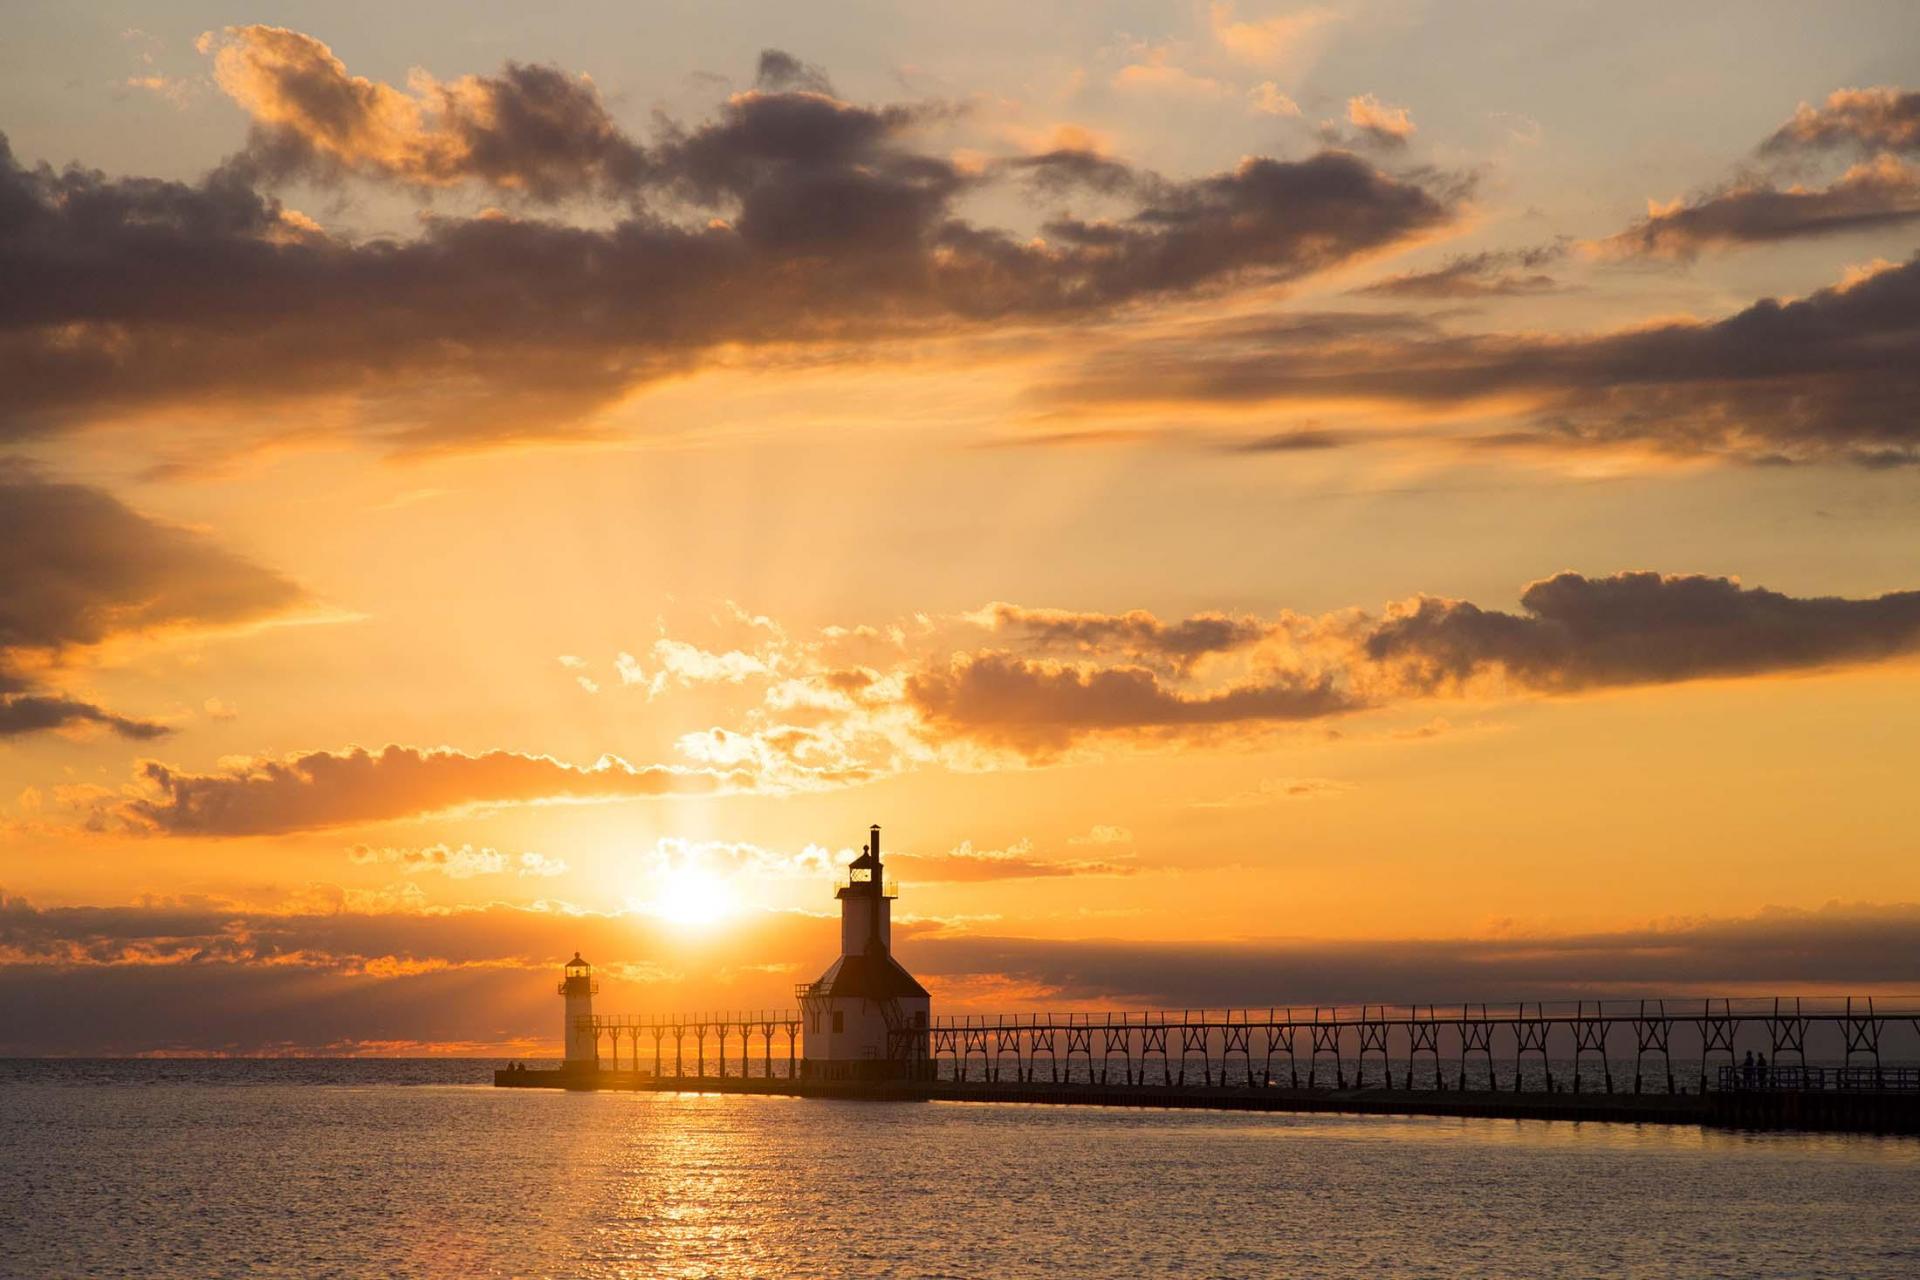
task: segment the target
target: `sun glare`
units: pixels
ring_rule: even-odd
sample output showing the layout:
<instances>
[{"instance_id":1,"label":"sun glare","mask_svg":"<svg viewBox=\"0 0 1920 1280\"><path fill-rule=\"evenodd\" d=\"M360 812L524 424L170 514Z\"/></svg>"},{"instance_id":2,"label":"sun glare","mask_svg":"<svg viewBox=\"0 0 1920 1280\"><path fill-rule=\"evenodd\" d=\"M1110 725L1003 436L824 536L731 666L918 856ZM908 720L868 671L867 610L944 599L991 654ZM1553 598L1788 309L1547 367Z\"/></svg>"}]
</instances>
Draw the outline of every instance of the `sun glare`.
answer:
<instances>
[{"instance_id":1,"label":"sun glare","mask_svg":"<svg viewBox=\"0 0 1920 1280\"><path fill-rule=\"evenodd\" d=\"M733 912L737 904L736 896L727 881L700 868L678 868L666 876L652 900L652 910L664 921L687 928L703 928L712 926Z\"/></svg>"}]
</instances>

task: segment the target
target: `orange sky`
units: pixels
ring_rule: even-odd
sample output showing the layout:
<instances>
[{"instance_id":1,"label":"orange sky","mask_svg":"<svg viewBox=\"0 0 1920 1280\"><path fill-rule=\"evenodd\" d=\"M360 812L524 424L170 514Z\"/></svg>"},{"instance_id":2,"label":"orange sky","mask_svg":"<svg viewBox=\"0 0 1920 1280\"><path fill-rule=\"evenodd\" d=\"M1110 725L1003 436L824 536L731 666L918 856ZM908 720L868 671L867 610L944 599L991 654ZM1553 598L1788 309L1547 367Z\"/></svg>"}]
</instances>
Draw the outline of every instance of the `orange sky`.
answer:
<instances>
[{"instance_id":1,"label":"orange sky","mask_svg":"<svg viewBox=\"0 0 1920 1280\"><path fill-rule=\"evenodd\" d=\"M33 17L0 66L0 734L0 1052L545 1050L554 1036L550 969L585 949L618 1010L777 1005L829 960L832 869L878 821L903 880L899 952L947 1008L1490 998L1626 991L1882 989L1920 981L1920 797L1910 783L1920 711L1920 433L1920 101L1911 8L1864 5L1847 25L1730 7L1758 36L1735 58L1716 19L1622 4L1617 20L1358 0L1328 6L985 7L962 27L919 13L747 20L666 8L644 34L589 6L547 27L506 12L458 37L420 10L337 21L323 7Z\"/></svg>"}]
</instances>

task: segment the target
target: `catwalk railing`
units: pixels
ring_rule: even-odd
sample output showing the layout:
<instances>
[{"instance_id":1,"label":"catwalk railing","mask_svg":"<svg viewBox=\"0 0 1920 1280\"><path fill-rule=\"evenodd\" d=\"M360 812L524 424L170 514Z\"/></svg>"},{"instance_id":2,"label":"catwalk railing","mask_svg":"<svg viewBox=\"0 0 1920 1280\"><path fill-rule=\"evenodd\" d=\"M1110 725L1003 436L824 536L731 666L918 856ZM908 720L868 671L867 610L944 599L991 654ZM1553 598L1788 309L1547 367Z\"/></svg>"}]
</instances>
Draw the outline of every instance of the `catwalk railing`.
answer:
<instances>
[{"instance_id":1,"label":"catwalk railing","mask_svg":"<svg viewBox=\"0 0 1920 1280\"><path fill-rule=\"evenodd\" d=\"M1809 1045L1844 1069L1884 1072L1883 1042L1890 1027L1920 1032L1920 997L1769 997L1765 998L1332 1006L943 1016L933 1019L923 1051L937 1077L957 1082L1074 1080L1110 1084L1339 1088L1616 1090L1616 1069L1633 1090L1705 1088L1716 1065L1738 1066L1741 1052L1758 1052L1782 1066L1810 1067ZM697 1078L709 1076L708 1043L714 1046L713 1076L796 1074L802 1015L794 1010L692 1015L596 1016L581 1022L607 1050L601 1067Z\"/></svg>"},{"instance_id":2,"label":"catwalk railing","mask_svg":"<svg viewBox=\"0 0 1920 1280\"><path fill-rule=\"evenodd\" d=\"M717 1079L729 1076L727 1044L737 1032L740 1047L733 1074L743 1077L753 1074L752 1040L759 1037L761 1075L775 1077L776 1040L782 1038L784 1076L798 1075L798 1042L802 1015L792 1010L673 1015L594 1015L578 1019L576 1025L591 1034L601 1069L620 1071L622 1038L628 1043L627 1070L642 1071L643 1053L650 1048L651 1071L655 1076L708 1077L706 1050L711 1035L716 1051L713 1061ZM610 1052L603 1057L599 1052L603 1043ZM671 1057L666 1048L671 1037Z\"/></svg>"},{"instance_id":3,"label":"catwalk railing","mask_svg":"<svg viewBox=\"0 0 1920 1280\"><path fill-rule=\"evenodd\" d=\"M1847 1092L1920 1092L1920 1068L1908 1066L1861 1066L1832 1068L1819 1066L1781 1065L1749 1061L1738 1065L1725 1065L1718 1068L1718 1089L1723 1092L1819 1092L1832 1090Z\"/></svg>"}]
</instances>

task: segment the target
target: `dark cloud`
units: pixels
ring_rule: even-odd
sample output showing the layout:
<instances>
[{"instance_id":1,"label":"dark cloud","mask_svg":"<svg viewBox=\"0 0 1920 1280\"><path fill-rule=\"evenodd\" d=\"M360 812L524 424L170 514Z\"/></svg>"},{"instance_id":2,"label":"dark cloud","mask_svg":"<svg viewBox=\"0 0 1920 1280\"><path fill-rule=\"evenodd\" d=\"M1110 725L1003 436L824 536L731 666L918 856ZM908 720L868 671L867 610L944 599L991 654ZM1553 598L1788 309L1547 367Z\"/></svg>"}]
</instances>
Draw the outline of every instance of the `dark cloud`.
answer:
<instances>
[{"instance_id":1,"label":"dark cloud","mask_svg":"<svg viewBox=\"0 0 1920 1280\"><path fill-rule=\"evenodd\" d=\"M1243 440L1232 441L1224 446L1230 452L1254 454L1312 452L1340 448L1354 443L1356 438L1352 434L1321 430L1304 429L1270 434Z\"/></svg>"},{"instance_id":2,"label":"dark cloud","mask_svg":"<svg viewBox=\"0 0 1920 1280\"><path fill-rule=\"evenodd\" d=\"M994 630L1021 636L1040 648L1062 648L1083 653L1118 651L1143 661L1161 661L1182 672L1202 658L1252 645L1267 634L1269 625L1257 618L1216 613L1198 614L1169 624L1143 609L1117 614L1030 608L998 601L986 610L986 619Z\"/></svg>"},{"instance_id":3,"label":"dark cloud","mask_svg":"<svg viewBox=\"0 0 1920 1280\"><path fill-rule=\"evenodd\" d=\"M128 717L44 687L49 671L76 651L124 636L245 624L281 613L304 598L296 585L223 549L201 535L142 516L100 489L49 480L21 463L0 459L0 738L55 728L97 726L129 738L150 739L167 731L152 721Z\"/></svg>"},{"instance_id":4,"label":"dark cloud","mask_svg":"<svg viewBox=\"0 0 1920 1280\"><path fill-rule=\"evenodd\" d=\"M1900 152L1920 152L1920 95L1883 88L1837 91L1818 109L1803 102L1792 119L1759 146L1760 167L1709 193L1665 206L1650 206L1647 217L1621 233L1598 242L1600 253L1619 258L1690 258L1705 250L1888 228L1920 219L1920 173L1897 158ZM1818 153L1843 149L1857 152L1862 161L1825 186L1781 185L1786 172L1805 168Z\"/></svg>"},{"instance_id":5,"label":"dark cloud","mask_svg":"<svg viewBox=\"0 0 1920 1280\"><path fill-rule=\"evenodd\" d=\"M1339 1003L1496 1001L1730 993L1879 988L1920 981L1920 907L1900 906L1768 912L1752 918L1567 936L1421 940L1172 942L1072 941L971 937L928 937L911 946L914 971L937 992L941 981L992 974L1064 1003L1166 1008L1304 1006Z\"/></svg>"},{"instance_id":6,"label":"dark cloud","mask_svg":"<svg viewBox=\"0 0 1920 1280\"><path fill-rule=\"evenodd\" d=\"M1086 190L1108 195L1126 195L1161 182L1156 176L1143 174L1127 164L1088 149L1068 147L1003 161L1006 170L1025 177L1038 191L1054 195Z\"/></svg>"},{"instance_id":7,"label":"dark cloud","mask_svg":"<svg viewBox=\"0 0 1920 1280\"><path fill-rule=\"evenodd\" d=\"M1114 301L1144 293L1191 287L1262 262L1277 279L1302 275L1398 241L1445 221L1447 203L1419 185L1392 178L1348 153L1329 151L1298 162L1249 157L1230 173L1159 187L1145 205L1124 222L1089 222L1067 217L1048 222L1045 234L1071 248L1071 257L1085 268L1081 289L1100 299Z\"/></svg>"},{"instance_id":8,"label":"dark cloud","mask_svg":"<svg viewBox=\"0 0 1920 1280\"><path fill-rule=\"evenodd\" d=\"M755 82L757 88L778 92L796 91L813 93L831 97L836 94L825 72L815 65L804 63L792 55L777 49L766 49L760 55Z\"/></svg>"},{"instance_id":9,"label":"dark cloud","mask_svg":"<svg viewBox=\"0 0 1920 1280\"><path fill-rule=\"evenodd\" d=\"M690 934L647 916L499 905L438 910L359 904L339 889L326 889L309 902L274 911L198 900L141 906L44 908L0 892L0 1055L152 1052L379 1051L383 1048L456 1053L513 1042L558 1045L559 1021L552 992L559 965L578 950L594 963L603 986L601 1007L624 1012L787 1007L795 978L815 975L838 945L835 921L796 913L757 913L714 935ZM895 936L910 937L919 926L902 922Z\"/></svg>"},{"instance_id":10,"label":"dark cloud","mask_svg":"<svg viewBox=\"0 0 1920 1280\"><path fill-rule=\"evenodd\" d=\"M1354 711L1364 706L1330 677L1286 674L1216 690L1193 690L1165 680L1144 665L1088 666L1036 661L991 651L954 657L945 667L930 667L911 675L905 686L906 699L935 734L970 738L1043 758L1090 734L1195 729L1246 723L1271 723L1318 719Z\"/></svg>"},{"instance_id":11,"label":"dark cloud","mask_svg":"<svg viewBox=\"0 0 1920 1280\"><path fill-rule=\"evenodd\" d=\"M1186 340L1124 346L1088 360L1080 375L1042 393L1050 403L1212 403L1226 405L1384 401L1438 412L1483 402L1530 416L1532 431L1518 438L1542 446L1649 445L1681 455L1718 455L1757 461L1835 459L1877 467L1916 460L1920 449L1920 262L1917 258L1790 301L1764 299L1718 322L1675 321L1586 337L1549 338L1517 334L1463 334L1407 318L1344 315L1292 317L1262 326L1230 325Z\"/></svg>"},{"instance_id":12,"label":"dark cloud","mask_svg":"<svg viewBox=\"0 0 1920 1280\"><path fill-rule=\"evenodd\" d=\"M959 218L955 202L984 180L910 144L933 106L858 107L815 92L758 90L733 96L713 119L690 129L668 125L634 173L651 200L602 227L502 215L430 217L412 238L356 240L327 233L252 185L279 171L263 152L194 184L24 167L0 152L0 375L11 392L0 410L0 440L157 412L228 415L245 406L305 399L343 403L346 420L395 447L422 449L580 435L599 411L635 389L733 345L831 344L934 333L1010 319L1066 324L1143 297L1223 286L1244 278L1288 280L1385 249L1448 221L1460 192L1437 179L1395 179L1342 152L1292 162L1250 158L1233 171L1181 182L1158 180L1115 220L1056 219L1041 240ZM552 142L549 173L518 152L539 142L533 87L558 73L513 67L486 82L488 122L518 120L511 137L462 133L458 161L533 194L606 184L615 167L588 144ZM371 90L303 88L304 138L361 138ZM451 129L452 107L430 115L433 130ZM410 169L354 168L405 182Z\"/></svg>"},{"instance_id":13,"label":"dark cloud","mask_svg":"<svg viewBox=\"0 0 1920 1280\"><path fill-rule=\"evenodd\" d=\"M417 76L411 93L351 74L326 44L297 31L258 25L226 29L215 54L216 80L256 121L246 149L230 165L238 174L275 181L295 177L330 180L352 173L432 189L472 181L542 202L590 194L632 195L649 171L646 153L611 118L591 81L550 67L509 62L496 76L467 76L446 84Z\"/></svg>"},{"instance_id":14,"label":"dark cloud","mask_svg":"<svg viewBox=\"0 0 1920 1280\"><path fill-rule=\"evenodd\" d=\"M0 1055L376 1050L394 1047L457 1053L510 1044L556 1045L559 1020L551 985L559 964L577 949L593 962L603 985L600 1007L617 1012L671 1012L699 1008L787 1008L794 978L818 972L837 945L832 920L780 912L748 917L714 936L688 935L641 916L493 906L435 911L358 909L335 890L326 900L279 912L202 902L116 907L43 908L0 893ZM1770 911L1749 918L1560 936L1346 942L1267 940L1149 943L972 937L905 922L896 924L897 953L935 991L935 1013L957 1011L942 991L1014 987L1042 1005L1173 1008L1616 998L1912 987L1920 978L1920 910L1910 906L1833 906L1813 912Z\"/></svg>"},{"instance_id":15,"label":"dark cloud","mask_svg":"<svg viewBox=\"0 0 1920 1280\"><path fill-rule=\"evenodd\" d=\"M140 740L156 738L169 732L166 726L153 722L120 716L95 705L62 695L40 694L0 694L0 738L71 726L99 725L125 737Z\"/></svg>"},{"instance_id":16,"label":"dark cloud","mask_svg":"<svg viewBox=\"0 0 1920 1280\"><path fill-rule=\"evenodd\" d=\"M478 754L390 745L373 753L359 747L340 753L317 751L282 759L259 759L215 773L188 773L154 761L141 762L137 774L144 793L111 803L97 816L136 831L165 835L230 837L265 835L386 821L469 806L524 803L545 800L601 800L669 794L699 794L752 784L750 774L669 766L633 766L609 756L590 766L576 766L548 757L497 750Z\"/></svg>"},{"instance_id":17,"label":"dark cloud","mask_svg":"<svg viewBox=\"0 0 1920 1280\"><path fill-rule=\"evenodd\" d=\"M201 534L143 517L100 489L45 479L25 467L0 461L0 651L57 650L99 643L113 636L183 627L197 628L245 623L273 615L302 600L296 585L215 545Z\"/></svg>"},{"instance_id":18,"label":"dark cloud","mask_svg":"<svg viewBox=\"0 0 1920 1280\"><path fill-rule=\"evenodd\" d=\"M1752 180L1693 201L1657 209L1636 225L1600 243L1601 251L1613 257L1690 258L1707 249L1888 228L1920 219L1920 172L1889 156L1857 166L1825 188L1779 187L1767 180Z\"/></svg>"},{"instance_id":19,"label":"dark cloud","mask_svg":"<svg viewBox=\"0 0 1920 1280\"><path fill-rule=\"evenodd\" d=\"M1637 572L1596 579L1568 572L1531 584L1521 596L1522 615L1482 609L1470 603L1427 598L1388 617L1368 632L1362 645L1368 659L1400 667L1414 688L1430 688L1467 679L1494 667L1528 687L1554 691L1744 675L1886 659L1920 650L1920 592L1898 592L1867 599L1798 598L1720 578Z\"/></svg>"},{"instance_id":20,"label":"dark cloud","mask_svg":"<svg viewBox=\"0 0 1920 1280\"><path fill-rule=\"evenodd\" d=\"M1350 609L1313 617L1284 613L1270 620L1207 614L1170 624L1147 613L1084 614L997 604L982 613L1000 628L1073 653L1068 662L991 650L956 653L908 672L902 693L929 738L973 740L1045 760L1088 738L1158 740L1316 720L1463 692L1483 678L1498 679L1509 692L1569 694L1593 689L1765 674L1893 660L1920 653L1920 592L1897 592L1869 598L1795 597L1717 577L1631 572L1596 578L1566 572L1525 587L1517 614L1448 598L1416 597L1375 614ZM1194 663L1208 654L1233 655L1227 674L1202 679Z\"/></svg>"},{"instance_id":21,"label":"dark cloud","mask_svg":"<svg viewBox=\"0 0 1920 1280\"><path fill-rule=\"evenodd\" d=\"M1885 86L1862 89L1841 89L1831 94L1819 108L1802 102L1792 119L1762 144L1761 153L1775 155L1803 150L1846 148L1866 153L1880 150L1920 152L1920 93Z\"/></svg>"},{"instance_id":22,"label":"dark cloud","mask_svg":"<svg viewBox=\"0 0 1920 1280\"><path fill-rule=\"evenodd\" d=\"M1527 295L1554 292L1564 287L1557 278L1540 269L1564 258L1564 246L1556 245L1517 251L1490 251L1453 257L1438 269L1392 276L1355 291L1362 294L1404 298L1454 300Z\"/></svg>"}]
</instances>

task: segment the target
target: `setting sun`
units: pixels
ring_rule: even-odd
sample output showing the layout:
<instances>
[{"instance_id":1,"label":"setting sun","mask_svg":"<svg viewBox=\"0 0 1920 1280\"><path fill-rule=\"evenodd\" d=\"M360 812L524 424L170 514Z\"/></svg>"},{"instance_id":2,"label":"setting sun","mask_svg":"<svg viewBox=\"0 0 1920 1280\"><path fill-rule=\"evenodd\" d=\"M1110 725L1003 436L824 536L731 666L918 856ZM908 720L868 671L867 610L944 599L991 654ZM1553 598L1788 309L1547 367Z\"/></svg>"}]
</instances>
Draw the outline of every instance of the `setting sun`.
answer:
<instances>
[{"instance_id":1,"label":"setting sun","mask_svg":"<svg viewBox=\"0 0 1920 1280\"><path fill-rule=\"evenodd\" d=\"M667 872L645 908L664 921L683 928L705 928L713 926L738 909L738 898L733 886L726 880L700 867L683 867Z\"/></svg>"}]
</instances>

